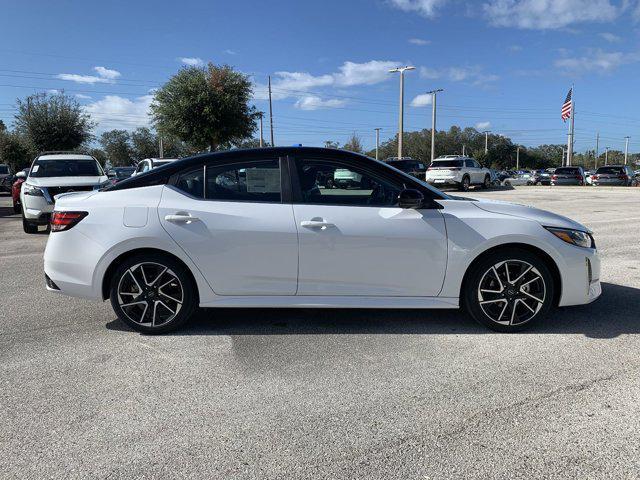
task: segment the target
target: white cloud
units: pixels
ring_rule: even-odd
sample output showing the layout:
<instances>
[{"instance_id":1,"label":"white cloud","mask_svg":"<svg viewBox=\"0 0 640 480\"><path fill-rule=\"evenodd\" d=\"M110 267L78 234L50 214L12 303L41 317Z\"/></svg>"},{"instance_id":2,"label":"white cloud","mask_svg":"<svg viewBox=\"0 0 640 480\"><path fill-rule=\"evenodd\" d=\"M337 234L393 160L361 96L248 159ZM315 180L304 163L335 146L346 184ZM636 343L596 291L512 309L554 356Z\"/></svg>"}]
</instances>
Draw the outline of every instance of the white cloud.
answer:
<instances>
[{"instance_id":1,"label":"white cloud","mask_svg":"<svg viewBox=\"0 0 640 480\"><path fill-rule=\"evenodd\" d=\"M622 38L612 33L607 32L603 32L598 35L605 40L610 43L615 43L619 42L623 39Z\"/></svg>"},{"instance_id":2,"label":"white cloud","mask_svg":"<svg viewBox=\"0 0 640 480\"><path fill-rule=\"evenodd\" d=\"M272 98L276 100L295 96L313 89L331 87L350 87L364 85L371 85L392 79L394 77L387 71L400 63L393 61L385 61L373 60L368 62L358 63L348 61L343 63L336 72L319 75L315 75L305 72L295 72L281 71L274 74L272 81ZM254 87L254 99L263 100L268 99L268 92L267 85L256 83Z\"/></svg>"},{"instance_id":3,"label":"white cloud","mask_svg":"<svg viewBox=\"0 0 640 480\"><path fill-rule=\"evenodd\" d=\"M435 79L442 79L454 82L466 82L476 86L480 86L489 84L498 80L499 78L497 75L485 73L481 66L466 66L464 67L449 67L441 69L434 69L426 67L421 67L419 71L422 78L434 80Z\"/></svg>"},{"instance_id":4,"label":"white cloud","mask_svg":"<svg viewBox=\"0 0 640 480\"><path fill-rule=\"evenodd\" d=\"M51 89L47 90L47 93L51 95L56 95L60 93L60 91L56 89Z\"/></svg>"},{"instance_id":5,"label":"white cloud","mask_svg":"<svg viewBox=\"0 0 640 480\"><path fill-rule=\"evenodd\" d=\"M480 122L475 125L475 128L480 131L487 130L490 128L491 128L491 122L487 121L483 122Z\"/></svg>"},{"instance_id":6,"label":"white cloud","mask_svg":"<svg viewBox=\"0 0 640 480\"><path fill-rule=\"evenodd\" d=\"M90 99L93 97L83 94L75 94L75 97L79 99Z\"/></svg>"},{"instance_id":7,"label":"white cloud","mask_svg":"<svg viewBox=\"0 0 640 480\"><path fill-rule=\"evenodd\" d=\"M93 75L71 74L66 73L58 74L57 77L62 80L71 81L78 83L92 84L99 83L114 83L117 78L121 76L120 72L100 66L92 68L97 72L97 76Z\"/></svg>"},{"instance_id":8,"label":"white cloud","mask_svg":"<svg viewBox=\"0 0 640 480\"><path fill-rule=\"evenodd\" d=\"M413 98L413 99L410 104L410 106L415 107L424 107L432 104L432 95L427 93L425 94L420 94Z\"/></svg>"},{"instance_id":9,"label":"white cloud","mask_svg":"<svg viewBox=\"0 0 640 480\"><path fill-rule=\"evenodd\" d=\"M181 57L180 56L179 61L185 65L190 66L203 66L204 62L201 58L197 57Z\"/></svg>"},{"instance_id":10,"label":"white cloud","mask_svg":"<svg viewBox=\"0 0 640 480\"><path fill-rule=\"evenodd\" d=\"M235 55L238 53L235 51L230 49L226 49L225 51L224 49L224 53L230 55Z\"/></svg>"},{"instance_id":11,"label":"white cloud","mask_svg":"<svg viewBox=\"0 0 640 480\"><path fill-rule=\"evenodd\" d=\"M108 95L102 99L83 106L84 110L98 123L100 130L107 130L116 128L129 129L149 125L150 121L148 114L150 110L150 106L153 99L153 95L146 95L132 99L134 100L115 95Z\"/></svg>"},{"instance_id":12,"label":"white cloud","mask_svg":"<svg viewBox=\"0 0 640 480\"><path fill-rule=\"evenodd\" d=\"M391 4L403 11L410 12L416 12L421 15L428 18L433 18L436 14L436 10L449 1L447 0L390 0Z\"/></svg>"},{"instance_id":13,"label":"white cloud","mask_svg":"<svg viewBox=\"0 0 640 480\"><path fill-rule=\"evenodd\" d=\"M559 59L555 61L555 66L565 71L565 73L577 75L589 72L595 72L603 74L609 73L626 64L634 63L640 61L640 54L631 54L620 52L607 52L600 50L591 50L587 55L580 57L568 57Z\"/></svg>"},{"instance_id":14,"label":"white cloud","mask_svg":"<svg viewBox=\"0 0 640 480\"><path fill-rule=\"evenodd\" d=\"M410 38L408 41L409 43L414 45L423 46L431 44L431 42L432 41L419 38Z\"/></svg>"},{"instance_id":15,"label":"white cloud","mask_svg":"<svg viewBox=\"0 0 640 480\"><path fill-rule=\"evenodd\" d=\"M592 22L605 22L614 20L626 7L626 0L619 9L608 0L491 0L483 5L484 12L490 23L494 26L527 29L555 29L564 28L577 23Z\"/></svg>"},{"instance_id":16,"label":"white cloud","mask_svg":"<svg viewBox=\"0 0 640 480\"><path fill-rule=\"evenodd\" d=\"M296 102L294 106L302 110L315 110L329 108L340 108L346 104L346 100L330 99L324 100L317 96L311 96L306 96L301 98Z\"/></svg>"},{"instance_id":17,"label":"white cloud","mask_svg":"<svg viewBox=\"0 0 640 480\"><path fill-rule=\"evenodd\" d=\"M98 74L101 78L109 79L110 80L114 80L121 76L121 73L118 71L113 69L109 69L102 66L98 66L94 67L94 69Z\"/></svg>"}]
</instances>

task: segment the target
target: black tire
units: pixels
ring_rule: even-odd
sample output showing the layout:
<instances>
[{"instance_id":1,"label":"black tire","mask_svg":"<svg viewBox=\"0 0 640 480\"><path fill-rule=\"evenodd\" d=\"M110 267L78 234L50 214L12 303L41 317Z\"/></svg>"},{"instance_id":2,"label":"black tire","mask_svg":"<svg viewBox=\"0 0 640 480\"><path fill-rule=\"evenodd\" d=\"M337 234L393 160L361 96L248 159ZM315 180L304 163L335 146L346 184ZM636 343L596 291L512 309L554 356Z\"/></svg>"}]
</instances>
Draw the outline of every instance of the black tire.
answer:
<instances>
[{"instance_id":1,"label":"black tire","mask_svg":"<svg viewBox=\"0 0 640 480\"><path fill-rule=\"evenodd\" d=\"M37 224L34 224L28 221L23 215L22 217L23 229L25 233L30 234L37 234L38 232L38 228Z\"/></svg>"},{"instance_id":2,"label":"black tire","mask_svg":"<svg viewBox=\"0 0 640 480\"><path fill-rule=\"evenodd\" d=\"M461 297L463 307L476 321L493 330L501 332L516 332L528 328L547 315L553 304L555 292L555 285L550 271L543 259L539 256L526 250L515 248L506 248L485 255L472 265L465 280ZM505 266L509 270L511 283L507 281ZM523 274L529 265L531 268Z\"/></svg>"},{"instance_id":3,"label":"black tire","mask_svg":"<svg viewBox=\"0 0 640 480\"><path fill-rule=\"evenodd\" d=\"M15 202L13 204L13 212L16 214L21 213L22 210L20 204Z\"/></svg>"},{"instance_id":4,"label":"black tire","mask_svg":"<svg viewBox=\"0 0 640 480\"><path fill-rule=\"evenodd\" d=\"M110 280L110 300L115 313L121 320L136 331L147 334L162 334L178 329L190 319L197 307L197 289L187 268L180 262L169 256L158 254L147 254L143 253L129 257L116 268ZM131 301L124 300L130 295Z\"/></svg>"},{"instance_id":5,"label":"black tire","mask_svg":"<svg viewBox=\"0 0 640 480\"><path fill-rule=\"evenodd\" d=\"M483 189L488 189L491 185L491 180L489 175L485 175L485 177L482 185L481 185Z\"/></svg>"},{"instance_id":6,"label":"black tire","mask_svg":"<svg viewBox=\"0 0 640 480\"><path fill-rule=\"evenodd\" d=\"M470 185L470 177L466 175L465 175L459 185L459 190L464 191L469 191Z\"/></svg>"}]
</instances>

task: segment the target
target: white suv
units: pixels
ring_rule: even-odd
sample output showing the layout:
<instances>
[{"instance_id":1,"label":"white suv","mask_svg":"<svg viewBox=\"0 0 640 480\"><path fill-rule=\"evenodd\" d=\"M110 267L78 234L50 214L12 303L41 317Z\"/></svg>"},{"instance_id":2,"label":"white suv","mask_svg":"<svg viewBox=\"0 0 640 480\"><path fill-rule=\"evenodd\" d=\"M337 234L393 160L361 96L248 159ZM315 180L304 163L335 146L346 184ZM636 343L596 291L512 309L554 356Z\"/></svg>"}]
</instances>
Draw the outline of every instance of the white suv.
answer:
<instances>
[{"instance_id":1,"label":"white suv","mask_svg":"<svg viewBox=\"0 0 640 480\"><path fill-rule=\"evenodd\" d=\"M435 186L455 186L461 190L467 191L471 185L480 185L484 188L490 187L491 181L491 173L489 169L482 166L474 159L469 157L449 155L437 158L433 161L427 170L426 175L426 182Z\"/></svg>"},{"instance_id":2,"label":"white suv","mask_svg":"<svg viewBox=\"0 0 640 480\"><path fill-rule=\"evenodd\" d=\"M23 226L25 233L38 233L38 225L48 225L51 213L54 209L56 195L67 192L96 190L108 184L108 178L97 160L91 155L66 152L46 152L38 156L34 161L30 169L26 180L21 189L20 197L22 209Z\"/></svg>"}]
</instances>

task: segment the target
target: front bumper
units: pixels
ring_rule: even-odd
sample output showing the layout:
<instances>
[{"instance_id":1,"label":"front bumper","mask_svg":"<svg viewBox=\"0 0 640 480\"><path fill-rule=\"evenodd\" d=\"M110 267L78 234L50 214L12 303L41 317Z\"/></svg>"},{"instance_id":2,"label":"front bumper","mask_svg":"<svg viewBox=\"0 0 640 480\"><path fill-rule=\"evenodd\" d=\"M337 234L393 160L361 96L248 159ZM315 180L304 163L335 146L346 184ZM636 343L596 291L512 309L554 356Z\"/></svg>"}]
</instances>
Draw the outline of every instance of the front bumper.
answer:
<instances>
[{"instance_id":1,"label":"front bumper","mask_svg":"<svg viewBox=\"0 0 640 480\"><path fill-rule=\"evenodd\" d=\"M563 257L566 263L561 270L562 280L562 292L559 303L559 306L581 305L590 303L596 300L602 293L600 278L601 270L601 265L599 255L596 249L583 249L578 247L568 246L571 250L571 254L565 254Z\"/></svg>"},{"instance_id":2,"label":"front bumper","mask_svg":"<svg viewBox=\"0 0 640 480\"><path fill-rule=\"evenodd\" d=\"M50 220L50 216L54 209L54 203L48 201L45 197L28 195L22 195L23 201L23 210L25 219L26 219L32 223L45 224Z\"/></svg>"}]
</instances>

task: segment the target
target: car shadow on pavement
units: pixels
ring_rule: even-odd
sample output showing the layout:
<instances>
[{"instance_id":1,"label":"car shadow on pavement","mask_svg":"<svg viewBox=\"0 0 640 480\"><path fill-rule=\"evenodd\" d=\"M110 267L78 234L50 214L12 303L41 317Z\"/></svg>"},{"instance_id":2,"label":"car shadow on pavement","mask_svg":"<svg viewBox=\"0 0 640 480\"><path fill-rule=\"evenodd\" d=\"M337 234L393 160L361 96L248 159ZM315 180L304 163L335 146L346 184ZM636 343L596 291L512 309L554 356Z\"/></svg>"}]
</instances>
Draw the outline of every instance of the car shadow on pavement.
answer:
<instances>
[{"instance_id":1,"label":"car shadow on pavement","mask_svg":"<svg viewBox=\"0 0 640 480\"><path fill-rule=\"evenodd\" d=\"M7 217L15 216L19 215L15 213L12 206L10 207L0 207L0 217Z\"/></svg>"},{"instance_id":2,"label":"car shadow on pavement","mask_svg":"<svg viewBox=\"0 0 640 480\"><path fill-rule=\"evenodd\" d=\"M478 324L466 314L457 310L324 309L243 309L221 308L217 309L201 309L185 327L168 335L182 336L195 335L294 335L327 334L489 334L493 332ZM555 309L546 319L522 333L527 334L581 334L593 338L614 338L623 334L640 333L640 289L608 283L603 283L603 295L593 304ZM117 319L105 325L110 330L133 331Z\"/></svg>"}]
</instances>

